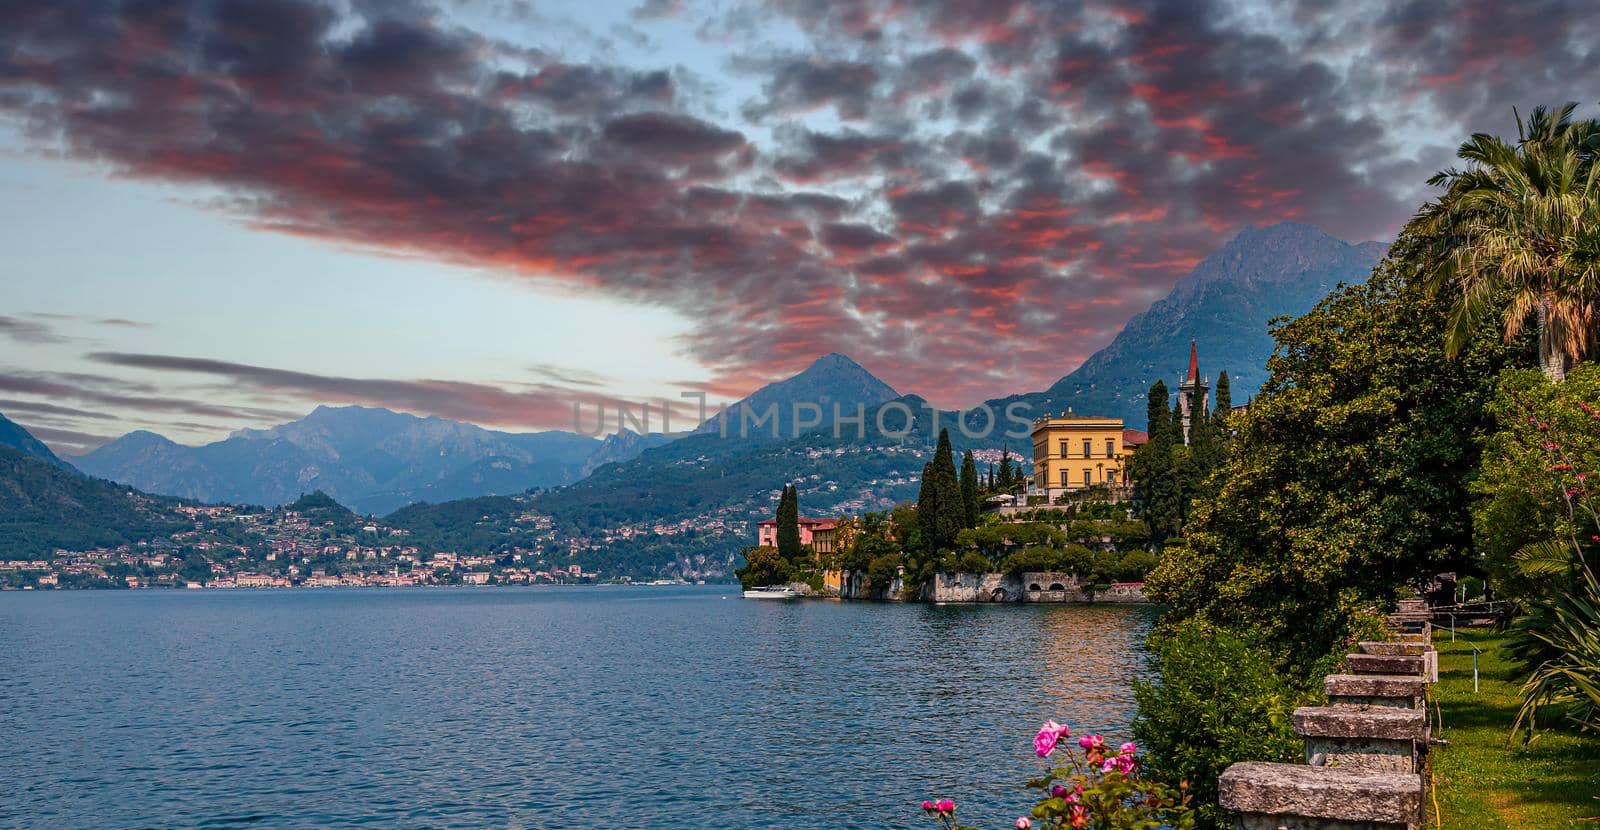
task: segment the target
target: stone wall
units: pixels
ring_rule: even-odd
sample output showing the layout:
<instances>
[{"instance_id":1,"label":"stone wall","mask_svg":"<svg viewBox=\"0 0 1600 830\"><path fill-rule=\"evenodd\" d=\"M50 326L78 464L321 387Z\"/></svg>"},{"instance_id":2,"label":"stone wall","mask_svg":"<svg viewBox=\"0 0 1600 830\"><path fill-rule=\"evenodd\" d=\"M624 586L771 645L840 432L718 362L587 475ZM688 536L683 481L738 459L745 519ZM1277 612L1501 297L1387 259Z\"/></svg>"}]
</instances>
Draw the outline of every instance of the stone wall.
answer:
<instances>
[{"instance_id":1,"label":"stone wall","mask_svg":"<svg viewBox=\"0 0 1600 830\"><path fill-rule=\"evenodd\" d=\"M842 574L838 594L839 598L849 600L903 601L904 597L903 589L904 583L903 578L897 577L885 588L871 591L867 586L867 575L862 571L847 571Z\"/></svg>"},{"instance_id":2,"label":"stone wall","mask_svg":"<svg viewBox=\"0 0 1600 830\"><path fill-rule=\"evenodd\" d=\"M1020 602L1022 591L1022 581L1020 577L999 573L976 574L959 572L951 574L940 572L924 584L922 597L925 601L959 603Z\"/></svg>"},{"instance_id":3,"label":"stone wall","mask_svg":"<svg viewBox=\"0 0 1600 830\"><path fill-rule=\"evenodd\" d=\"M1081 580L1069 573L1049 572L1029 572L1018 575L993 573L940 572L925 582L918 593L920 601L943 603L1011 603L1018 602L1041 603L1148 603L1141 583L1120 583L1100 592L1091 594ZM901 580L897 579L887 590L873 591L865 587L865 574L858 572L847 572L843 576L838 594L841 599L901 601L903 597Z\"/></svg>"},{"instance_id":4,"label":"stone wall","mask_svg":"<svg viewBox=\"0 0 1600 830\"><path fill-rule=\"evenodd\" d=\"M1051 572L1026 572L1021 575L1023 586L1023 601L1032 603L1045 602L1053 603L1074 602L1089 602L1093 600L1084 590L1077 577L1069 573Z\"/></svg>"},{"instance_id":5,"label":"stone wall","mask_svg":"<svg viewBox=\"0 0 1600 830\"><path fill-rule=\"evenodd\" d=\"M1144 591L1144 583L1115 583L1108 588L1096 594L1094 598L1095 602L1116 603L1146 603L1150 601Z\"/></svg>"}]
</instances>

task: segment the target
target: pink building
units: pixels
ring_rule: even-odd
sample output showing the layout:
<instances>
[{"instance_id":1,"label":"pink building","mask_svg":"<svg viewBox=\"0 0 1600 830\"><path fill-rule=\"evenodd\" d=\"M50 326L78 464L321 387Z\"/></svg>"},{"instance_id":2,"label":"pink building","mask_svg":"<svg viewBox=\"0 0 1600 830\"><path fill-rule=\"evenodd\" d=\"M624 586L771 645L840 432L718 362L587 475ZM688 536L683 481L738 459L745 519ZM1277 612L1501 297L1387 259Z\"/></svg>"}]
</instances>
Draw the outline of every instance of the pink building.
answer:
<instances>
[{"instance_id":1,"label":"pink building","mask_svg":"<svg viewBox=\"0 0 1600 830\"><path fill-rule=\"evenodd\" d=\"M835 519L821 519L800 517L798 523L801 545L811 545L816 553L831 553L834 548L834 532L839 522ZM777 547L776 533L777 527L776 519L767 519L758 523L758 545L772 547Z\"/></svg>"}]
</instances>

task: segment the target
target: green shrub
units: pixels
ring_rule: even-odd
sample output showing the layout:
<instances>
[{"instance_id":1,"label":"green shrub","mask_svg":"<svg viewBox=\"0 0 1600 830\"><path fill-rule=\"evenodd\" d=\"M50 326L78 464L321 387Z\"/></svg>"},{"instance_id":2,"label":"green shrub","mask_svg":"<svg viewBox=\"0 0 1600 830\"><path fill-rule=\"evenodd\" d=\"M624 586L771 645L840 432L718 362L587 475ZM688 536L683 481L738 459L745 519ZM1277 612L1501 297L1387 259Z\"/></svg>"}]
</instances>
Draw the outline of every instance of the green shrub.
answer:
<instances>
[{"instance_id":1,"label":"green shrub","mask_svg":"<svg viewBox=\"0 0 1600 830\"><path fill-rule=\"evenodd\" d=\"M1063 558L1060 551L1052 548L1032 547L1009 555L1002 561L1001 570L1009 575L1016 575L1025 572L1042 572L1057 571L1061 569Z\"/></svg>"},{"instance_id":2,"label":"green shrub","mask_svg":"<svg viewBox=\"0 0 1600 830\"><path fill-rule=\"evenodd\" d=\"M791 566L774 547L766 546L757 547L753 546L743 552L747 565L735 572L745 590L763 586L788 583L792 577Z\"/></svg>"},{"instance_id":3,"label":"green shrub","mask_svg":"<svg viewBox=\"0 0 1600 830\"><path fill-rule=\"evenodd\" d=\"M1135 549L1123 555L1118 565L1117 581L1142 581L1147 573L1153 569L1158 564L1158 560L1154 553L1141 549Z\"/></svg>"},{"instance_id":4,"label":"green shrub","mask_svg":"<svg viewBox=\"0 0 1600 830\"><path fill-rule=\"evenodd\" d=\"M961 555L955 562L954 568L956 572L971 573L986 573L995 569L991 560L977 552L968 552Z\"/></svg>"},{"instance_id":5,"label":"green shrub","mask_svg":"<svg viewBox=\"0 0 1600 830\"><path fill-rule=\"evenodd\" d=\"M885 590L890 586L899 573L899 569L905 565L904 557L899 554L888 554L874 558L867 569L867 578L869 589L874 591Z\"/></svg>"},{"instance_id":6,"label":"green shrub","mask_svg":"<svg viewBox=\"0 0 1600 830\"><path fill-rule=\"evenodd\" d=\"M1294 707L1314 701L1317 694L1298 687L1277 671L1270 652L1229 631L1206 626L1190 621L1151 637L1151 663L1161 679L1153 682L1135 681L1138 710L1132 733L1147 751L1146 762L1152 777L1174 785L1186 780L1200 807L1200 827L1228 827L1216 800L1219 774L1234 762L1251 760L1296 763L1302 760L1303 742L1294 734L1291 717Z\"/></svg>"},{"instance_id":7,"label":"green shrub","mask_svg":"<svg viewBox=\"0 0 1600 830\"><path fill-rule=\"evenodd\" d=\"M1525 614L1511 623L1510 634L1502 648L1504 654L1519 665L1521 673L1527 676L1522 689L1523 700L1514 729L1522 729L1530 741L1538 727L1536 717L1541 707L1554 705L1580 730L1600 732L1600 582L1586 569L1577 589L1527 601Z\"/></svg>"}]
</instances>

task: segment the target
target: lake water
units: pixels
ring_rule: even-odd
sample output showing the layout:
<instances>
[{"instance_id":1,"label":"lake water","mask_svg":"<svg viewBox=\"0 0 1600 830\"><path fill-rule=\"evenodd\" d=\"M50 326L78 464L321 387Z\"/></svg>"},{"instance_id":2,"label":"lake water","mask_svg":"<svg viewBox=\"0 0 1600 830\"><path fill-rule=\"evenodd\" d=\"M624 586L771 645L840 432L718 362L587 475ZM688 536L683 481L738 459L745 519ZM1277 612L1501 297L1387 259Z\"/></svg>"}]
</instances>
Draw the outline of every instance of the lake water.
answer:
<instances>
[{"instance_id":1,"label":"lake water","mask_svg":"<svg viewBox=\"0 0 1600 830\"><path fill-rule=\"evenodd\" d=\"M1123 738L1132 712L1131 680L1143 671L1139 645L1154 613L1148 608L1015 606L947 607L740 600L732 587L0 593L0 827L60 828L349 826L499 828L930 828L916 804L935 795L956 798L966 821L1007 828L1029 801L1019 787L1040 765L1031 755L1032 731L1047 717Z\"/></svg>"}]
</instances>

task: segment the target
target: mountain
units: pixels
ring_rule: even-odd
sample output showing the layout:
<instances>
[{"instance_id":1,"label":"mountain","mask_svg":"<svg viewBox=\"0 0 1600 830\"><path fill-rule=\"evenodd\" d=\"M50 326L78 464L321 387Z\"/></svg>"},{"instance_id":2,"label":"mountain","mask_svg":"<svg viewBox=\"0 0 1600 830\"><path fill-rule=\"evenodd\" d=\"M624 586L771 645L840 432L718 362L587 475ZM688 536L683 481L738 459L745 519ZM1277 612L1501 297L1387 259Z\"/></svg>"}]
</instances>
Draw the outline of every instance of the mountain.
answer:
<instances>
[{"instance_id":1,"label":"mountain","mask_svg":"<svg viewBox=\"0 0 1600 830\"><path fill-rule=\"evenodd\" d=\"M137 542L170 534L187 526L165 502L104 480L94 479L7 446L0 446L0 558L48 558L56 548L79 550Z\"/></svg>"},{"instance_id":2,"label":"mountain","mask_svg":"<svg viewBox=\"0 0 1600 830\"><path fill-rule=\"evenodd\" d=\"M758 418L772 408L780 428L775 438L769 426L740 438L738 404L725 437L719 415L679 440L623 433L602 441L569 433L509 434L444 420L355 407L319 409L304 419L267 430L248 430L206 447L184 447L149 433L133 433L79 460L83 470L153 491L212 501L282 504L314 490L367 513L427 500L390 515L389 522L419 538L449 540L474 534L486 547L549 532L549 549L606 573L714 578L728 574L740 548L754 540L753 521L771 515L781 484L797 483L803 514L816 516L881 509L914 496L939 425L953 425L952 413L935 413L917 396L901 396L848 357L830 353L794 377L765 386L741 402ZM1175 385L1187 363L1189 339L1197 341L1203 375L1229 371L1235 400L1243 401L1262 384L1273 343L1266 327L1271 317L1303 314L1341 282L1361 283L1385 253L1380 243L1351 245L1305 225L1288 223L1246 230L1204 260L1165 297L1131 320L1113 342L1047 389L988 402L1000 413L1012 402L1025 402L1038 414L1071 406L1079 412L1122 416L1132 426L1143 426L1146 389L1158 377ZM900 406L915 414L910 434L890 437L875 431L876 412ZM971 441L952 429L956 450L975 449L985 467L1007 443L997 434ZM837 439L829 426L834 404L852 416L858 403L866 409L866 435L849 428ZM822 424L794 437L796 402L820 406ZM498 498L493 495L564 484L530 497ZM1014 457L1030 451L1028 438L1008 441ZM905 416L892 414L885 422L900 425Z\"/></svg>"},{"instance_id":3,"label":"mountain","mask_svg":"<svg viewBox=\"0 0 1600 830\"><path fill-rule=\"evenodd\" d=\"M133 432L75 460L83 471L150 492L214 502L279 505L317 489L361 512L383 513L415 501L441 501L566 484L581 478L586 462L602 445L598 439L561 431L519 434L493 431L435 417L425 418L372 407L320 407L303 419L268 429L240 430L224 440L199 447L183 446L149 432Z\"/></svg>"},{"instance_id":4,"label":"mountain","mask_svg":"<svg viewBox=\"0 0 1600 830\"><path fill-rule=\"evenodd\" d=\"M999 411L1014 400L1028 403L1037 414L1071 407L1080 412L1122 417L1130 427L1144 427L1147 389L1159 378L1174 388L1186 367L1191 339L1197 343L1202 372L1214 386L1218 371L1228 371L1233 401L1241 404L1266 381L1265 363L1275 347L1267 323L1276 316L1302 316L1341 283L1362 284L1388 249L1381 242L1347 243L1311 226L1286 222L1263 228L1247 227L1175 285L1171 293L1131 320L1110 344L1044 391L988 402Z\"/></svg>"},{"instance_id":5,"label":"mountain","mask_svg":"<svg viewBox=\"0 0 1600 830\"><path fill-rule=\"evenodd\" d=\"M812 379L836 374L853 379L834 395L866 400L868 425L875 424L877 408L905 406L918 414L914 433L899 439L878 434L870 425L864 438L849 429L837 440L826 426L795 438L738 439L733 421L726 439L713 421L691 436L598 471L584 481L534 497L535 509L550 516L562 532L600 543L584 554L586 567L681 576L708 575L754 537L753 521L770 515L782 483L798 485L803 514L820 516L882 508L915 496L922 466L937 435L927 403L914 396L900 398L846 357L831 354L797 377L764 388L747 399L758 414L769 404L805 399L815 391ZM1242 402L1265 381L1265 362L1274 349L1267 322L1275 316L1304 314L1341 282L1362 283L1385 252L1382 243L1349 244L1309 226L1286 223L1260 229L1248 228L1203 261L1164 298L1129 323L1113 342L1046 390L989 401L999 415L1010 402L1026 402L1037 415L1071 406L1079 412L1121 416L1133 427L1144 426L1146 390L1158 377L1175 386L1186 367L1191 338L1198 343L1202 372L1214 381L1217 370L1228 370L1235 400ZM1012 426L1003 419L992 436L971 440L951 428L956 450L976 449L984 466L1007 446L1015 457L1031 454L1029 438L1007 440L1000 434ZM954 424L952 412L939 413L942 427ZM904 415L890 414L885 421L900 424Z\"/></svg>"},{"instance_id":6,"label":"mountain","mask_svg":"<svg viewBox=\"0 0 1600 830\"><path fill-rule=\"evenodd\" d=\"M585 460L581 472L580 478L589 476L598 468L607 464L626 461L636 457L646 450L666 444L674 440L674 436L658 433L642 435L626 428L605 436L598 448Z\"/></svg>"},{"instance_id":7,"label":"mountain","mask_svg":"<svg viewBox=\"0 0 1600 830\"><path fill-rule=\"evenodd\" d=\"M36 458L63 469L73 469L69 464L58 457L44 444L19 425L0 414L0 446L9 447L25 455Z\"/></svg>"},{"instance_id":8,"label":"mountain","mask_svg":"<svg viewBox=\"0 0 1600 830\"><path fill-rule=\"evenodd\" d=\"M832 426L835 406L842 417L854 417L859 406L868 409L898 397L899 393L847 356L835 352L818 359L802 372L787 379L767 385L710 418L696 430L696 434L723 434L726 420L726 435L773 440L775 423L777 439L793 437L797 404L802 406L798 413L807 420L818 420L822 426ZM771 420L765 420L770 410L775 417Z\"/></svg>"}]
</instances>

